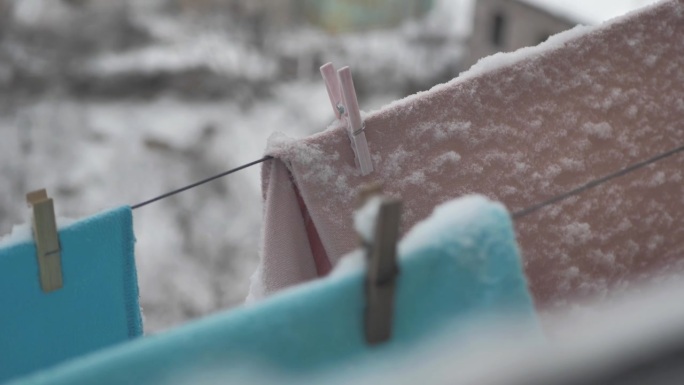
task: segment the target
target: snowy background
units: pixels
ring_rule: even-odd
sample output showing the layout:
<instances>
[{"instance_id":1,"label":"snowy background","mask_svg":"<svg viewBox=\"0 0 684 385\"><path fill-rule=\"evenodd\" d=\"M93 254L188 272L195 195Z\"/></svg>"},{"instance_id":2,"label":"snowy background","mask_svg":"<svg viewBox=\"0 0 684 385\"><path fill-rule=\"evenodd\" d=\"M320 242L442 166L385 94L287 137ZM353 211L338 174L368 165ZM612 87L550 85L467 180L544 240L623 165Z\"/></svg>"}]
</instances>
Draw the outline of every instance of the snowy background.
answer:
<instances>
[{"instance_id":1,"label":"snowy background","mask_svg":"<svg viewBox=\"0 0 684 385\"><path fill-rule=\"evenodd\" d=\"M0 2L0 58L0 234L9 234L13 225L26 222L25 192L44 186L55 199L58 215L77 219L117 205L133 204L261 157L269 134L277 130L299 138L324 129L334 119L325 88L317 68L326 61L352 66L362 109L369 110L400 97L450 79L457 74L468 20L462 12L461 2L443 2L439 11L394 29L355 34L333 35L306 25L260 37L257 42L248 27L227 15L180 14L160 7L128 6L81 7L67 3L59 9L34 0ZM146 332L155 332L206 314L240 304L244 300L251 275L257 263L261 218L260 170L258 166L135 211L136 253ZM435 29L450 34L436 43L422 37Z\"/></svg>"},{"instance_id":2,"label":"snowy background","mask_svg":"<svg viewBox=\"0 0 684 385\"><path fill-rule=\"evenodd\" d=\"M423 17L410 19L397 27L353 33L331 33L303 22L287 28L262 28L239 13L185 12L166 4L179 1L149 0L130 1L84 0L0 0L0 234L10 233L13 225L26 222L25 192L45 187L55 199L58 216L81 218L118 205L131 205L261 157L269 134L279 130L293 137L302 137L324 129L334 117L317 67L328 61L352 67L361 108L370 111L396 99L447 81L459 74L471 25L472 0L436 0L431 11ZM136 255L146 332L156 332L215 311L243 303L258 257L261 216L260 170L257 166L135 211Z\"/></svg>"}]
</instances>

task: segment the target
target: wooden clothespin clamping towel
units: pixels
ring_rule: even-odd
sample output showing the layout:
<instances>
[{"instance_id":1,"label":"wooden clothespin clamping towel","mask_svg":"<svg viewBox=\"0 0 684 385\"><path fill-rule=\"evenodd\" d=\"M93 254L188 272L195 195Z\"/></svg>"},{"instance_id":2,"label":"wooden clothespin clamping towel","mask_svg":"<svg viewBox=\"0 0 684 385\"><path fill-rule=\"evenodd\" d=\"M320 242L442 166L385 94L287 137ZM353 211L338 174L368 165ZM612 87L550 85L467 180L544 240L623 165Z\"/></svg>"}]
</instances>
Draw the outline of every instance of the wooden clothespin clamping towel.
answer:
<instances>
[{"instance_id":1,"label":"wooden clothespin clamping towel","mask_svg":"<svg viewBox=\"0 0 684 385\"><path fill-rule=\"evenodd\" d=\"M401 212L401 201L380 196L380 200L371 243L365 240L364 245L366 249L368 267L365 286L366 304L364 325L365 329L365 335L367 343L372 345L381 343L389 340L392 334L392 328L394 308L395 286L396 278L399 273L397 261L397 245Z\"/></svg>"},{"instance_id":2,"label":"wooden clothespin clamping towel","mask_svg":"<svg viewBox=\"0 0 684 385\"><path fill-rule=\"evenodd\" d=\"M63 284L61 262L61 249L57 230L53 199L49 198L45 189L29 192L26 197L28 205L33 208L32 221L33 233L35 241L41 288L45 292L50 292L62 288Z\"/></svg>"}]
</instances>

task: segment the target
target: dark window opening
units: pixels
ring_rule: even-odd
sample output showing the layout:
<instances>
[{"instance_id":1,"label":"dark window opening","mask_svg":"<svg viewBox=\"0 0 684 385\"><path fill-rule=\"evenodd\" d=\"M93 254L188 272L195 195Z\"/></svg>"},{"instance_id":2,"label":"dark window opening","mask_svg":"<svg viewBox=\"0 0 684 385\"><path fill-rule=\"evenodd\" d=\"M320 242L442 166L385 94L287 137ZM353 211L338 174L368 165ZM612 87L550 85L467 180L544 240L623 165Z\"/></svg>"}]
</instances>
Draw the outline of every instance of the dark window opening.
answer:
<instances>
[{"instance_id":1,"label":"dark window opening","mask_svg":"<svg viewBox=\"0 0 684 385\"><path fill-rule=\"evenodd\" d=\"M500 11L493 16L492 37L491 35L492 44L496 47L501 47L503 44L505 21L506 22L504 15Z\"/></svg>"}]
</instances>

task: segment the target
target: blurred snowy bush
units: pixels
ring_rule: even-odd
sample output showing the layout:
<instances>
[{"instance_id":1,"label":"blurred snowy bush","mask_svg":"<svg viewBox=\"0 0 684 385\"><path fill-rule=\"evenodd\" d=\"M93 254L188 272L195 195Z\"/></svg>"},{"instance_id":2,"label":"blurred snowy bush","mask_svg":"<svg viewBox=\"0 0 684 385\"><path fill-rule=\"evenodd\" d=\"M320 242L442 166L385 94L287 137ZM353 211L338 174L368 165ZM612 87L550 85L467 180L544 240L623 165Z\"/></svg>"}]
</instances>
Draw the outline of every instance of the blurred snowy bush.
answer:
<instances>
[{"instance_id":1,"label":"blurred snowy bush","mask_svg":"<svg viewBox=\"0 0 684 385\"><path fill-rule=\"evenodd\" d=\"M260 157L268 136L276 129L299 138L324 129L333 117L317 67L328 61L352 66L362 107L367 110L454 77L458 72L465 33L468 16L461 12L466 1L440 0L425 18L410 21L394 29L333 36L298 19L295 11L292 24L268 18L282 11L285 3L226 0L138 0L134 1L84 0L0 0L0 235L27 218L23 195L32 189L46 187L55 198L58 214L76 219L116 205L133 204ZM257 259L262 215L259 168L255 167L138 210L134 213L141 298L149 333L243 302Z\"/></svg>"}]
</instances>

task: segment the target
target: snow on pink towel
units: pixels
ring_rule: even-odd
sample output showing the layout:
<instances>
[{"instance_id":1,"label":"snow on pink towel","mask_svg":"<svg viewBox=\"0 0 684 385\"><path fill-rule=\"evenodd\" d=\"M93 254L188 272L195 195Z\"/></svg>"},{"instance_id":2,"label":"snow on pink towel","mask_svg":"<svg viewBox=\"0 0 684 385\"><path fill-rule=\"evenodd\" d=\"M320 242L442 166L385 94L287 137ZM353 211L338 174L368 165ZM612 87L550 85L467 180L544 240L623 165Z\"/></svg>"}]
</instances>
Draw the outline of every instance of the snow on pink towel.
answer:
<instances>
[{"instance_id":1,"label":"snow on pink towel","mask_svg":"<svg viewBox=\"0 0 684 385\"><path fill-rule=\"evenodd\" d=\"M403 232L428 215L435 205L468 193L480 193L502 202L514 212L622 168L684 144L684 38L684 1L670 0L597 27L579 27L553 37L539 46L486 58L453 81L399 101L365 116L366 133L376 171L364 177L359 173L345 129L339 124L304 140L290 140L281 135L272 136L267 153L278 158L263 165L265 212L262 261L251 288L252 299L319 276L321 256L334 265L340 257L357 247L359 241L352 225L352 212L361 185L382 182L385 193L404 199ZM684 270L684 183L684 156L675 156L518 220L516 228L532 292L539 308L546 309L574 304L590 296L600 296L629 288L635 281L655 277L663 270ZM310 247L312 231L320 240L322 247ZM298 192L305 203L305 219L298 203Z\"/></svg>"}]
</instances>

